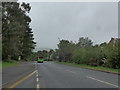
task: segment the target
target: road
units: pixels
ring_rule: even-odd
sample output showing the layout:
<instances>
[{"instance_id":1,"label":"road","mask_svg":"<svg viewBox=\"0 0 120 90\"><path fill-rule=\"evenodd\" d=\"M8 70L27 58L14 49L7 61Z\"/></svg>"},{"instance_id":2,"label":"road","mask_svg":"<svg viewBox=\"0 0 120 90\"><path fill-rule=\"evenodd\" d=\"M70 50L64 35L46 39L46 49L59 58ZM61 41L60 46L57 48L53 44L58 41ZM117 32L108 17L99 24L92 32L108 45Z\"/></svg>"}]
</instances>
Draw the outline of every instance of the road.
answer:
<instances>
[{"instance_id":1,"label":"road","mask_svg":"<svg viewBox=\"0 0 120 90\"><path fill-rule=\"evenodd\" d=\"M35 64L33 63L21 63L23 64L19 64L19 65L6 68L2 68L2 85L3 89L5 87L7 87L11 85L23 77L27 75L35 70Z\"/></svg>"},{"instance_id":2,"label":"road","mask_svg":"<svg viewBox=\"0 0 120 90\"><path fill-rule=\"evenodd\" d=\"M35 63L33 71L19 80L15 82L11 85L8 86L11 88L118 88L118 75L116 74L114 74L103 72L91 70L78 67L70 66L57 63L50 61L49 62L39 63ZM5 79L6 76L2 76L5 77L2 79ZM8 78L10 78L9 76Z\"/></svg>"}]
</instances>

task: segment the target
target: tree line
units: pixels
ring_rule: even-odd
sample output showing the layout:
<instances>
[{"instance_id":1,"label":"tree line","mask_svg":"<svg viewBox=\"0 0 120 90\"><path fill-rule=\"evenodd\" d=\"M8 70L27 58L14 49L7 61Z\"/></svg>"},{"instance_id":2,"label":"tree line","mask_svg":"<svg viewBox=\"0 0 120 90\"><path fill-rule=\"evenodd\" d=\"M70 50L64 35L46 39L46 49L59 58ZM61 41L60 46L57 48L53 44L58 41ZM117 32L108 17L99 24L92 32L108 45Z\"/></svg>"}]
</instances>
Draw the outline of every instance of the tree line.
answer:
<instances>
[{"instance_id":1,"label":"tree line","mask_svg":"<svg viewBox=\"0 0 120 90\"><path fill-rule=\"evenodd\" d=\"M38 57L42 57L46 60L44 61L52 61L53 58L52 57L54 53L55 53L53 49L49 49L51 50L40 50L36 52L34 52L34 56L33 56L35 61L36 60L37 60Z\"/></svg>"},{"instance_id":2,"label":"tree line","mask_svg":"<svg viewBox=\"0 0 120 90\"><path fill-rule=\"evenodd\" d=\"M73 43L72 41L64 40L60 40L59 44L58 45L58 50L57 48L53 54L53 59L57 60L61 62L68 62L80 64L86 64L94 66L102 66L112 68L120 68L120 53L119 55L120 49L119 50L120 46L120 41L118 40L114 43L109 44L105 42L100 44L93 45L92 39L91 41L87 36L86 38L82 37L80 39L79 37L79 42L77 43Z\"/></svg>"},{"instance_id":3,"label":"tree line","mask_svg":"<svg viewBox=\"0 0 120 90\"><path fill-rule=\"evenodd\" d=\"M23 60L27 60L30 55L32 54L32 50L34 49L36 43L34 41L33 35L32 28L30 28L30 25L29 25L31 21L31 19L28 15L29 11L30 13L31 7L29 3L21 3L21 4L17 2L2 2L2 60L5 61L14 60L18 60L18 56L19 57Z\"/></svg>"}]
</instances>

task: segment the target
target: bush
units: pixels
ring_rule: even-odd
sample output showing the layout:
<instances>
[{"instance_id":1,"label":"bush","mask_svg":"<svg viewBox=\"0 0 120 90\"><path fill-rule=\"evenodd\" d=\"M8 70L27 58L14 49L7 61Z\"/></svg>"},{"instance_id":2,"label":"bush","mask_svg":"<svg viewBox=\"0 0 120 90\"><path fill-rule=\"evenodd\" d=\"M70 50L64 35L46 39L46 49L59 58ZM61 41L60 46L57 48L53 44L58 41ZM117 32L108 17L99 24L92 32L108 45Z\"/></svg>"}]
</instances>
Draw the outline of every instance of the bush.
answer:
<instances>
[{"instance_id":1,"label":"bush","mask_svg":"<svg viewBox=\"0 0 120 90\"><path fill-rule=\"evenodd\" d=\"M72 58L75 63L80 64L86 64L88 60L88 56L87 53L88 53L86 49L82 48L79 49L74 51Z\"/></svg>"},{"instance_id":2,"label":"bush","mask_svg":"<svg viewBox=\"0 0 120 90\"><path fill-rule=\"evenodd\" d=\"M120 68L120 57L118 47L118 45L114 46L115 47L108 45L107 45L103 48L103 52L104 52L107 59L105 63L105 66L111 68Z\"/></svg>"},{"instance_id":3,"label":"bush","mask_svg":"<svg viewBox=\"0 0 120 90\"><path fill-rule=\"evenodd\" d=\"M74 62L78 64L88 64L94 66L98 66L96 65L108 67L111 68L120 68L120 43L118 42L119 43L114 43L110 45L106 43L103 43L99 45L94 45L94 46L90 44L89 46L89 41L87 46L86 42L86 38L85 41L83 37L78 44L74 44L67 41L62 40L60 45L59 43L59 47L58 51L59 51L58 53L60 54L58 54L62 61L73 62Z\"/></svg>"}]
</instances>

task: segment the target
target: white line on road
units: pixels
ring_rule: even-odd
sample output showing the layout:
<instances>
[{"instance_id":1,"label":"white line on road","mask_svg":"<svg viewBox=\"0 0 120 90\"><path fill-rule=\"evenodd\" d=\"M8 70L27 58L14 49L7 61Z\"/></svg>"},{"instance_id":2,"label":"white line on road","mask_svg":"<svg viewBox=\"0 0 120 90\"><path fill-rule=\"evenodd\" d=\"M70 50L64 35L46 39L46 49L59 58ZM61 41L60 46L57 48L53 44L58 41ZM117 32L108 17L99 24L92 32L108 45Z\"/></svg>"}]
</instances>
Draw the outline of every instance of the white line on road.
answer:
<instances>
[{"instance_id":1,"label":"white line on road","mask_svg":"<svg viewBox=\"0 0 120 90\"><path fill-rule=\"evenodd\" d=\"M67 71L75 74L77 73L70 70L66 70Z\"/></svg>"},{"instance_id":2,"label":"white line on road","mask_svg":"<svg viewBox=\"0 0 120 90\"><path fill-rule=\"evenodd\" d=\"M37 86L38 90L40 87L38 83Z\"/></svg>"},{"instance_id":3,"label":"white line on road","mask_svg":"<svg viewBox=\"0 0 120 90\"><path fill-rule=\"evenodd\" d=\"M39 80L40 79L36 78L36 81L39 82Z\"/></svg>"},{"instance_id":4,"label":"white line on road","mask_svg":"<svg viewBox=\"0 0 120 90\"><path fill-rule=\"evenodd\" d=\"M91 78L90 79L98 81L102 83L110 85L118 88L119 86L112 84L108 82L97 79L93 78L94 77L87 76L87 78Z\"/></svg>"},{"instance_id":5,"label":"white line on road","mask_svg":"<svg viewBox=\"0 0 120 90\"><path fill-rule=\"evenodd\" d=\"M39 90L40 87L39 82L38 74L38 70L36 70L36 82L37 82L36 86L37 90Z\"/></svg>"},{"instance_id":6,"label":"white line on road","mask_svg":"<svg viewBox=\"0 0 120 90\"><path fill-rule=\"evenodd\" d=\"M38 77L38 73L37 72L36 77Z\"/></svg>"}]
</instances>

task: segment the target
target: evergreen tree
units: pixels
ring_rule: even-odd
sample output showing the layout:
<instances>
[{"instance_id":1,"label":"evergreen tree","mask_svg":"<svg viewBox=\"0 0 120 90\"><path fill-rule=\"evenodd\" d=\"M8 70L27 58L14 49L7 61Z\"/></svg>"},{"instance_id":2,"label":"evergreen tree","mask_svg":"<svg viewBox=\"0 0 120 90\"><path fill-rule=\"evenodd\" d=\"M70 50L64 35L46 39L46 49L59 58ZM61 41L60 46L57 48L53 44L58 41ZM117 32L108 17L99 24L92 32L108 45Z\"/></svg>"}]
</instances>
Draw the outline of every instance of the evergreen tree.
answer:
<instances>
[{"instance_id":1,"label":"evergreen tree","mask_svg":"<svg viewBox=\"0 0 120 90\"><path fill-rule=\"evenodd\" d=\"M17 60L19 55L20 55L25 59L32 53L32 49L34 49L35 45L35 41L34 43L33 39L34 41L32 29L30 28L29 24L31 21L30 16L29 18L28 14L31 8L29 4L24 3L20 4L16 2L3 2L2 5L2 40L3 38L2 43L3 50L2 57L3 55L3 60L8 60L15 59Z\"/></svg>"}]
</instances>

